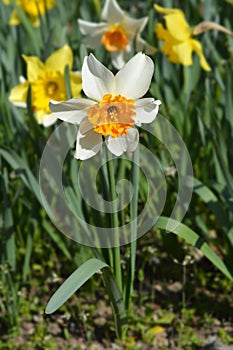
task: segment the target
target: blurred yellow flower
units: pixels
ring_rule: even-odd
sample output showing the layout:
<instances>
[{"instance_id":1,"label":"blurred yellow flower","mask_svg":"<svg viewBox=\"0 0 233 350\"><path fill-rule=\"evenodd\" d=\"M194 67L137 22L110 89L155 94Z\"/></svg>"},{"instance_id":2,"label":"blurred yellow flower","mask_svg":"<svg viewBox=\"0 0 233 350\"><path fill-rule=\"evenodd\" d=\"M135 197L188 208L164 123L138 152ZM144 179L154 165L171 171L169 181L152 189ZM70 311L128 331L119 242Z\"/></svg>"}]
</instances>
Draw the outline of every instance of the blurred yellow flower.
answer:
<instances>
[{"instance_id":1,"label":"blurred yellow flower","mask_svg":"<svg viewBox=\"0 0 233 350\"><path fill-rule=\"evenodd\" d=\"M186 21L184 13L178 9L164 8L157 5L154 5L155 10L160 13L165 15L164 18L165 18L166 28L160 23L158 23L155 29L155 32L159 40L165 41L162 47L163 53L167 56L170 62L183 64L184 66L188 66L192 65L192 53L193 51L197 53L200 59L200 64L203 69L209 72L211 69L204 56L202 49L201 43L197 40L193 38L193 30Z\"/></svg>"},{"instance_id":2,"label":"blurred yellow flower","mask_svg":"<svg viewBox=\"0 0 233 350\"><path fill-rule=\"evenodd\" d=\"M56 6L56 0L16 0L16 3L25 13L27 15L34 26L40 26L39 15L44 15L46 11ZM16 9L14 9L9 20L9 25L15 26L16 25L20 24L20 19L19 17ZM3 0L3 1L6 5L10 5L10 0Z\"/></svg>"},{"instance_id":3,"label":"blurred yellow flower","mask_svg":"<svg viewBox=\"0 0 233 350\"><path fill-rule=\"evenodd\" d=\"M27 65L27 80L21 78L22 83L13 88L10 93L9 99L14 105L26 108L26 103L29 85L31 86L31 103L38 123L48 126L54 123L57 119L50 111L48 106L50 100L63 101L67 99L66 89L64 75L64 70L67 65L71 71L73 63L73 55L71 49L67 44L48 57L44 64L42 63L38 57L32 56L28 56L22 55ZM71 92L73 97L81 97L82 81L80 72L70 72L70 80Z\"/></svg>"}]
</instances>

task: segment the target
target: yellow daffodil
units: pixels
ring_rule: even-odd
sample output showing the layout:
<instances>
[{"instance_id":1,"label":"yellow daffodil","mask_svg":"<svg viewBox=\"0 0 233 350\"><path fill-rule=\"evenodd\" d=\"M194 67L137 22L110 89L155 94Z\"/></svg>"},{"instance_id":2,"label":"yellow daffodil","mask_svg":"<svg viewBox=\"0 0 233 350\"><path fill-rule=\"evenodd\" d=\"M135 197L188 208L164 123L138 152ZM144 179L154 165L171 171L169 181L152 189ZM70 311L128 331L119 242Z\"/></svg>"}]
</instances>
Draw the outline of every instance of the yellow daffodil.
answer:
<instances>
[{"instance_id":1,"label":"yellow daffodil","mask_svg":"<svg viewBox=\"0 0 233 350\"><path fill-rule=\"evenodd\" d=\"M80 98L76 99L71 99L61 103L54 101L50 101L50 109L59 119L74 124L80 124L77 137L75 158L83 160L90 158L100 151L104 138L107 147L114 155L118 156L122 155L125 151L134 151L138 145L139 134L135 126L144 123L151 123L155 118L158 112L161 102L152 98L140 98L147 92L149 88L154 71L154 66L153 62L149 57L142 53L137 53L134 57L130 59L120 71L115 75L97 60L93 54L85 57L82 69L82 73L83 91L89 99Z\"/></svg>"},{"instance_id":2,"label":"yellow daffodil","mask_svg":"<svg viewBox=\"0 0 233 350\"><path fill-rule=\"evenodd\" d=\"M169 61L175 63L179 63L185 66L189 66L192 65L192 55L193 51L197 53L200 59L200 64L203 69L209 72L211 69L204 56L202 49L201 43L197 40L193 38L193 30L186 21L184 13L180 9L163 8L157 5L154 5L155 10L160 13L165 15L164 17L166 25L166 29L161 23L158 23L156 27L155 32L159 40L165 41L162 47L163 53L167 56Z\"/></svg>"},{"instance_id":3,"label":"yellow daffodil","mask_svg":"<svg viewBox=\"0 0 233 350\"><path fill-rule=\"evenodd\" d=\"M34 26L40 26L39 15L44 15L46 11L56 6L56 0L16 0L16 3L25 13L27 15ZM15 26L16 25L20 24L20 19L19 17L16 9L14 9L9 20L9 25ZM10 0L3 0L3 1L6 5L10 5Z\"/></svg>"},{"instance_id":4,"label":"yellow daffodil","mask_svg":"<svg viewBox=\"0 0 233 350\"><path fill-rule=\"evenodd\" d=\"M48 105L50 100L65 101L67 97L64 76L65 67L68 66L70 70L70 83L72 95L74 97L80 97L82 87L81 80L81 74L78 72L71 72L73 61L73 55L71 49L67 44L48 57L44 64L39 58L34 56L28 56L22 55L27 65L27 80L21 77L21 83L13 88L10 93L9 100L18 107L26 107L26 102L29 85L31 86L31 101L35 116L39 124L46 126L53 124L56 120L55 116L51 113Z\"/></svg>"},{"instance_id":5,"label":"yellow daffodil","mask_svg":"<svg viewBox=\"0 0 233 350\"><path fill-rule=\"evenodd\" d=\"M83 43L88 47L94 49L102 45L106 50L110 53L113 65L118 69L121 69L127 59L127 55L131 50L135 40L136 51L145 51L146 54L150 55L155 53L156 49L145 42L140 35L144 28L148 20L148 17L138 19L134 19L130 17L121 9L116 0L106 0L101 15L103 22L97 23L86 21L78 18L78 23L81 31L84 36Z\"/></svg>"}]
</instances>

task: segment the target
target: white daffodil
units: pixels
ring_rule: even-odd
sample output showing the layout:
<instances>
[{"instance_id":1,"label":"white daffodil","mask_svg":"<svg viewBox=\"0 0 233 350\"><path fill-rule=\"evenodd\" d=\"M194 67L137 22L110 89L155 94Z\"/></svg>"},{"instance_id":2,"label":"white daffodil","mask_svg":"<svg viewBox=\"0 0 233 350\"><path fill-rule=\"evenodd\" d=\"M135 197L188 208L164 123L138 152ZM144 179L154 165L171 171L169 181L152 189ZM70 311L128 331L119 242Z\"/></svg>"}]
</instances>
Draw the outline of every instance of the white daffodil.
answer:
<instances>
[{"instance_id":1,"label":"white daffodil","mask_svg":"<svg viewBox=\"0 0 233 350\"><path fill-rule=\"evenodd\" d=\"M133 152L137 147L139 136L138 130L133 126L145 123L151 123L156 117L161 102L152 98L140 98L148 91L154 71L154 66L153 62L149 57L142 53L137 53L134 57L130 59L120 71L115 75L96 59L93 54L85 57L82 69L82 85L84 94L91 99L76 98L63 102L50 101L50 110L60 119L67 122L80 125L77 137L75 158L83 160L90 158L96 154L101 148L104 139L108 148L114 155L119 156L125 151L129 151Z\"/></svg>"},{"instance_id":2,"label":"white daffodil","mask_svg":"<svg viewBox=\"0 0 233 350\"><path fill-rule=\"evenodd\" d=\"M78 22L81 32L84 36L83 43L88 47L94 49L104 44L105 49L110 52L113 65L118 69L122 68L125 63L128 54L131 50L134 40L136 45L136 52L145 51L145 53L150 55L155 53L156 49L145 42L140 36L148 20L148 17L144 17L139 19L135 19L131 18L123 11L115 0L106 0L105 4L102 11L101 17L105 22L96 23L78 19Z\"/></svg>"}]
</instances>

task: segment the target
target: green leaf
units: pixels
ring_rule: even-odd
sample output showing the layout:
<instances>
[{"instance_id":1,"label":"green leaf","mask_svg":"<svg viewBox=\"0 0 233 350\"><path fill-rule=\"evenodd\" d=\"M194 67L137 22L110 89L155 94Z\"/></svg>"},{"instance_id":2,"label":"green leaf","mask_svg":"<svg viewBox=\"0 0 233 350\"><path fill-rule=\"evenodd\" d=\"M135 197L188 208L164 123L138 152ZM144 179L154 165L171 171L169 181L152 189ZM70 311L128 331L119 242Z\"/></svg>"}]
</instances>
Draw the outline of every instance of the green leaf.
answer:
<instances>
[{"instance_id":1,"label":"green leaf","mask_svg":"<svg viewBox=\"0 0 233 350\"><path fill-rule=\"evenodd\" d=\"M42 225L43 227L50 236L53 241L55 242L58 247L63 253L66 258L70 260L72 259L72 257L65 243L62 239L61 236L51 224L47 220L43 220L42 223Z\"/></svg>"},{"instance_id":2,"label":"green leaf","mask_svg":"<svg viewBox=\"0 0 233 350\"><path fill-rule=\"evenodd\" d=\"M5 160L17 173L21 178L24 183L34 194L40 203L42 204L41 199L38 181L37 181L35 177L29 168L17 154L13 151L5 147L0 147L0 154Z\"/></svg>"},{"instance_id":3,"label":"green leaf","mask_svg":"<svg viewBox=\"0 0 233 350\"><path fill-rule=\"evenodd\" d=\"M15 271L16 267L16 247L15 236L16 236L13 218L12 209L12 204L10 200L9 191L9 178L6 167L3 170L3 174L0 178L1 189L3 200L2 214L3 224L2 241L4 242L3 247L4 245L6 250L5 253L5 257L6 259L13 271ZM4 249L2 252L2 259L4 255Z\"/></svg>"},{"instance_id":4,"label":"green leaf","mask_svg":"<svg viewBox=\"0 0 233 350\"><path fill-rule=\"evenodd\" d=\"M156 324L170 325L175 318L177 316L172 312L166 312L165 314L160 317L156 320L153 322Z\"/></svg>"},{"instance_id":5,"label":"green leaf","mask_svg":"<svg viewBox=\"0 0 233 350\"><path fill-rule=\"evenodd\" d=\"M196 233L185 225L175 221L170 218L166 217L160 217L155 226L155 228L159 228L165 230L167 230L168 224L169 221L169 227L173 227L173 228L171 232L177 235L182 238L187 242L197 248L200 249L205 256L207 258L226 276L231 280L233 281L233 277L231 273L227 267L217 254L212 250L210 246L206 243L202 237L201 237Z\"/></svg>"},{"instance_id":6,"label":"green leaf","mask_svg":"<svg viewBox=\"0 0 233 350\"><path fill-rule=\"evenodd\" d=\"M30 42L32 46L35 51L36 55L40 56L39 55L40 51L39 48L39 44L36 30L35 29L32 25L27 15L26 14L17 3L15 0L11 0L11 3L16 11L21 23L28 35Z\"/></svg>"},{"instance_id":7,"label":"green leaf","mask_svg":"<svg viewBox=\"0 0 233 350\"><path fill-rule=\"evenodd\" d=\"M45 311L48 315L54 312L68 300L79 288L97 272L103 268L108 266L106 263L98 259L93 259L88 260L78 267L65 281L58 289L51 298L48 303Z\"/></svg>"},{"instance_id":8,"label":"green leaf","mask_svg":"<svg viewBox=\"0 0 233 350\"><path fill-rule=\"evenodd\" d=\"M201 197L201 198L215 215L219 222L220 223L224 226L229 227L230 224L227 216L222 207L219 203L219 200L215 194L205 185L200 181L198 179L194 179L194 191L197 195Z\"/></svg>"},{"instance_id":9,"label":"green leaf","mask_svg":"<svg viewBox=\"0 0 233 350\"><path fill-rule=\"evenodd\" d=\"M72 93L70 79L70 69L68 65L66 65L64 71L65 85L66 91L66 95L67 99L71 99L72 97Z\"/></svg>"},{"instance_id":10,"label":"green leaf","mask_svg":"<svg viewBox=\"0 0 233 350\"><path fill-rule=\"evenodd\" d=\"M126 312L122 295L115 278L110 268L104 268L103 271L103 277L105 285L105 287L108 293L112 306L115 321L116 333L118 337L118 338L122 338L125 333L126 333L127 327L127 319Z\"/></svg>"}]
</instances>

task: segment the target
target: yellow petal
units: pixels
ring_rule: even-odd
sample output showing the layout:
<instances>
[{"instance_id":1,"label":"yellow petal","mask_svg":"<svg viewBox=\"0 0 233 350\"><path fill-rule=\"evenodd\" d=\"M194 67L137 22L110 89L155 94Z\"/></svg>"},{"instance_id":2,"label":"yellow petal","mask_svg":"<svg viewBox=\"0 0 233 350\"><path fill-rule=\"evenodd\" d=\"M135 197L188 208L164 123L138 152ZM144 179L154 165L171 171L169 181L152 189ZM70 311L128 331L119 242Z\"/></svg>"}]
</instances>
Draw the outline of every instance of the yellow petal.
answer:
<instances>
[{"instance_id":1,"label":"yellow petal","mask_svg":"<svg viewBox=\"0 0 233 350\"><path fill-rule=\"evenodd\" d=\"M18 16L18 14L16 10L13 10L11 14L11 16L8 22L9 25L14 26L15 26L20 24L20 20Z\"/></svg>"},{"instance_id":2,"label":"yellow petal","mask_svg":"<svg viewBox=\"0 0 233 350\"><path fill-rule=\"evenodd\" d=\"M82 80L81 75L82 74L78 73L71 72L70 75L70 83L71 87L72 97L81 97L82 84Z\"/></svg>"},{"instance_id":3,"label":"yellow petal","mask_svg":"<svg viewBox=\"0 0 233 350\"><path fill-rule=\"evenodd\" d=\"M21 57L23 57L27 64L27 77L29 81L30 82L31 82L35 81L44 69L44 65L37 56L28 56L24 55Z\"/></svg>"},{"instance_id":4,"label":"yellow petal","mask_svg":"<svg viewBox=\"0 0 233 350\"><path fill-rule=\"evenodd\" d=\"M44 126L44 127L48 127L55 123L57 119L54 114L49 113L45 110L41 109L37 110L35 110L35 117L39 125L40 124Z\"/></svg>"},{"instance_id":5,"label":"yellow petal","mask_svg":"<svg viewBox=\"0 0 233 350\"><path fill-rule=\"evenodd\" d=\"M12 103L16 103L16 104L21 102L26 103L28 90L29 85L28 81L27 81L22 84L16 85L10 92L9 99Z\"/></svg>"},{"instance_id":6,"label":"yellow petal","mask_svg":"<svg viewBox=\"0 0 233 350\"><path fill-rule=\"evenodd\" d=\"M158 12L162 14L169 14L177 12L182 12L182 11L178 9L168 8L164 8L158 5L154 4L154 9Z\"/></svg>"},{"instance_id":7,"label":"yellow petal","mask_svg":"<svg viewBox=\"0 0 233 350\"><path fill-rule=\"evenodd\" d=\"M45 63L46 68L48 68L52 70L60 71L63 75L64 73L64 69L67 64L71 70L73 63L73 54L71 49L68 45L64 45L63 47L56 51L50 56L48 58Z\"/></svg>"},{"instance_id":8,"label":"yellow petal","mask_svg":"<svg viewBox=\"0 0 233 350\"><path fill-rule=\"evenodd\" d=\"M165 15L166 26L171 35L178 40L181 41L185 40L191 36L191 29L188 24L185 18L185 16L182 10L178 9L168 8L164 8L160 6L156 5L154 5L155 10L160 13Z\"/></svg>"},{"instance_id":9,"label":"yellow petal","mask_svg":"<svg viewBox=\"0 0 233 350\"><path fill-rule=\"evenodd\" d=\"M166 26L171 35L175 38L180 41L184 41L191 37L192 32L191 29L186 21L185 17L182 11L180 11L165 16Z\"/></svg>"},{"instance_id":10,"label":"yellow petal","mask_svg":"<svg viewBox=\"0 0 233 350\"><path fill-rule=\"evenodd\" d=\"M46 3L44 1L43 3L46 4L46 9L50 9L56 6L57 6L57 1L55 0L47 0Z\"/></svg>"},{"instance_id":11,"label":"yellow petal","mask_svg":"<svg viewBox=\"0 0 233 350\"><path fill-rule=\"evenodd\" d=\"M39 17L30 17L30 20L33 26L35 27L39 27L40 25L40 21Z\"/></svg>"},{"instance_id":12,"label":"yellow petal","mask_svg":"<svg viewBox=\"0 0 233 350\"><path fill-rule=\"evenodd\" d=\"M192 49L193 51L191 40L187 40L187 41L181 43L173 46L173 50L176 55L177 55L179 59L179 63L183 64L184 66L188 66L192 65Z\"/></svg>"},{"instance_id":13,"label":"yellow petal","mask_svg":"<svg viewBox=\"0 0 233 350\"><path fill-rule=\"evenodd\" d=\"M41 124L44 118L44 117L47 113L45 110L41 109L36 109L34 113L35 113L35 116L38 123Z\"/></svg>"},{"instance_id":14,"label":"yellow petal","mask_svg":"<svg viewBox=\"0 0 233 350\"><path fill-rule=\"evenodd\" d=\"M179 57L177 56L173 50L174 45L178 44L177 43L177 40L173 37L171 35L163 26L161 23L158 23L156 27L155 32L158 37L159 40L164 40L164 43L161 49L166 56L168 56L168 60L171 62L176 63L180 63Z\"/></svg>"},{"instance_id":15,"label":"yellow petal","mask_svg":"<svg viewBox=\"0 0 233 350\"><path fill-rule=\"evenodd\" d=\"M200 59L200 64L203 69L207 71L211 71L211 68L207 62L204 56L202 49L201 43L198 41L194 39L192 39L191 42L193 50L199 55Z\"/></svg>"},{"instance_id":16,"label":"yellow petal","mask_svg":"<svg viewBox=\"0 0 233 350\"><path fill-rule=\"evenodd\" d=\"M161 23L159 23L156 25L155 32L159 40L166 40L168 35L170 36L170 34L168 32Z\"/></svg>"}]
</instances>

